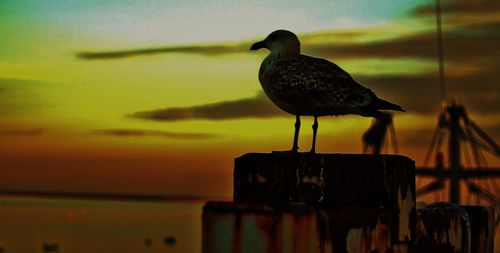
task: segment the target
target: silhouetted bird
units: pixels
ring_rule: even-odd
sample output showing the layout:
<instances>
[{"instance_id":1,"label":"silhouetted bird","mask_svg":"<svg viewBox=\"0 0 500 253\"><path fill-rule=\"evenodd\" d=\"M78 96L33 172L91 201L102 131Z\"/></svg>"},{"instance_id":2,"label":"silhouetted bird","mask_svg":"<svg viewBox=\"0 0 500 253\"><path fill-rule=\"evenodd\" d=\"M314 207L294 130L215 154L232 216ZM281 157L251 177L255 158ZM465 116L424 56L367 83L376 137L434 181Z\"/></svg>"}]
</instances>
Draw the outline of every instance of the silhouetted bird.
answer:
<instances>
[{"instance_id":1,"label":"silhouetted bird","mask_svg":"<svg viewBox=\"0 0 500 253\"><path fill-rule=\"evenodd\" d=\"M300 126L300 116L314 116L313 133L313 138L311 152L315 152L316 135L318 126L317 116L356 114L363 116L378 117L381 109L404 111L400 106L378 98L371 90L360 85L345 71L335 64L324 59L316 58L300 54L300 42L294 33L284 30L277 30L268 35L266 39L252 45L250 50L257 50L261 48L266 48L270 50L270 54L265 58L260 67L259 74L259 80L267 96L281 109L296 116L295 131L292 151L298 151L298 137Z\"/></svg>"}]
</instances>

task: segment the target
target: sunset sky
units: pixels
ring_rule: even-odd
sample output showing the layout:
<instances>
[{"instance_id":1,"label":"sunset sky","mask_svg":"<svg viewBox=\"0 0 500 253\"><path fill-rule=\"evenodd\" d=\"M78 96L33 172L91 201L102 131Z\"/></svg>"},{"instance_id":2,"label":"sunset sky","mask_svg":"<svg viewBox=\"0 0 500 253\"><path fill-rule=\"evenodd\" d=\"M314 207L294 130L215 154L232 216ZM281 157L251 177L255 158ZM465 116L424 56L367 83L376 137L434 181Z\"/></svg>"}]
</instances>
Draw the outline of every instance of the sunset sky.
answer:
<instances>
[{"instance_id":1,"label":"sunset sky","mask_svg":"<svg viewBox=\"0 0 500 253\"><path fill-rule=\"evenodd\" d=\"M231 196L233 159L247 152L266 152L291 149L294 118L280 111L263 94L257 77L258 69L267 52L249 50L251 44L262 39L277 28L296 32L301 40L303 53L335 61L358 81L375 92L378 96L403 106L408 112L395 114L395 123L401 154L411 157L420 165L435 128L440 105L436 53L434 1L425 0L277 1L273 0L245 1L168 1L154 0L144 1L24 0L1 0L0 5L0 190L23 190ZM500 101L499 96L500 40L500 2L492 0L443 0L447 95L467 107L470 117L496 140L500 138ZM372 120L358 116L320 117L317 150L321 153L361 153L361 136ZM312 119L304 117L299 145L303 152L310 149ZM489 157L490 165L500 166L499 159Z\"/></svg>"}]
</instances>

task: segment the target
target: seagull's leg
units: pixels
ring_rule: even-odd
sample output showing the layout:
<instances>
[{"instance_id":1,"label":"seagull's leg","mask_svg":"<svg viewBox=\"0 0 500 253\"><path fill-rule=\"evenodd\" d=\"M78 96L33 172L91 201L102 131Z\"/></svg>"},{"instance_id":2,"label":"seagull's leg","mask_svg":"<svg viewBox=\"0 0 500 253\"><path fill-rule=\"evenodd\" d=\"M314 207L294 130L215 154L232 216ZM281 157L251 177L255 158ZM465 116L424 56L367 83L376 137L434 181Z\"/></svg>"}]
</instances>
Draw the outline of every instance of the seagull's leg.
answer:
<instances>
[{"instance_id":1,"label":"seagull's leg","mask_svg":"<svg viewBox=\"0 0 500 253\"><path fill-rule=\"evenodd\" d=\"M314 124L312 126L313 132L313 136L312 147L310 151L311 153L315 153L316 138L317 134L318 125L317 116L314 116Z\"/></svg>"},{"instance_id":2,"label":"seagull's leg","mask_svg":"<svg viewBox=\"0 0 500 253\"><path fill-rule=\"evenodd\" d=\"M298 139L301 122L300 121L300 116L298 115L296 115L295 129L293 145L292 150L292 152L298 152Z\"/></svg>"}]
</instances>

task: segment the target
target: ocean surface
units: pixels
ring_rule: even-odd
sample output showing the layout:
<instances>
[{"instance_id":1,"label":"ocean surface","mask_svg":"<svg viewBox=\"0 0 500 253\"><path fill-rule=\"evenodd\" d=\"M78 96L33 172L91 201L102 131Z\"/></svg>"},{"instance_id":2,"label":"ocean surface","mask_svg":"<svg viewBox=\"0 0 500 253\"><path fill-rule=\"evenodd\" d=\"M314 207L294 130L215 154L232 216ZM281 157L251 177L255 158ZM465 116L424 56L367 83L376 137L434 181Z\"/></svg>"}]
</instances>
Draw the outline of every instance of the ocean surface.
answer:
<instances>
[{"instance_id":1,"label":"ocean surface","mask_svg":"<svg viewBox=\"0 0 500 253\"><path fill-rule=\"evenodd\" d=\"M190 201L184 200L159 202L129 201L90 200L25 197L0 197L0 253L11 253L55 252L64 253L130 253L152 252L175 253L201 253L201 217L204 201Z\"/></svg>"},{"instance_id":2,"label":"ocean surface","mask_svg":"<svg viewBox=\"0 0 500 253\"><path fill-rule=\"evenodd\" d=\"M206 200L142 201L83 200L78 199L23 197L8 197L0 195L0 253L93 253L152 253L156 252L171 253L201 253L201 221L202 207ZM500 253L499 245L500 239L498 228L495 240L495 253Z\"/></svg>"}]
</instances>

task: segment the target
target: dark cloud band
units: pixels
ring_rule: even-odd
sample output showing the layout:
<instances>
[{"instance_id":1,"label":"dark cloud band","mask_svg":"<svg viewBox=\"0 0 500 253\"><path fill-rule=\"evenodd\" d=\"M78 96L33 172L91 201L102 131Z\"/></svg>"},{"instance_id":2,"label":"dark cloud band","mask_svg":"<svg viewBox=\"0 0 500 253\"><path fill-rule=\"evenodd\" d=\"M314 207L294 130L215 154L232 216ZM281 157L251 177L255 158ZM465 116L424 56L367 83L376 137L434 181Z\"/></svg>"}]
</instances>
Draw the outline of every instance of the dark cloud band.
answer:
<instances>
[{"instance_id":1,"label":"dark cloud band","mask_svg":"<svg viewBox=\"0 0 500 253\"><path fill-rule=\"evenodd\" d=\"M177 107L160 109L133 113L128 116L135 118L158 121L176 121L197 119L214 120L239 119L244 118L267 118L286 115L275 106L274 106L264 94L260 93L254 97L237 100L224 101L216 103L206 104L189 107Z\"/></svg>"},{"instance_id":2,"label":"dark cloud band","mask_svg":"<svg viewBox=\"0 0 500 253\"><path fill-rule=\"evenodd\" d=\"M150 55L166 53L190 53L194 54L215 55L242 52L246 51L246 47L241 45L229 46L220 46L216 45L214 46L189 46L169 47L147 48L140 49L120 50L116 51L94 52L90 51L82 52L77 53L77 57L81 59L87 60L108 59L114 59L130 57L144 55Z\"/></svg>"},{"instance_id":3,"label":"dark cloud band","mask_svg":"<svg viewBox=\"0 0 500 253\"><path fill-rule=\"evenodd\" d=\"M216 137L216 134L204 133L184 133L164 131L152 130L128 129L97 129L93 131L95 134L102 135L120 137L157 137L173 139L198 140L203 139L207 139Z\"/></svg>"}]
</instances>

